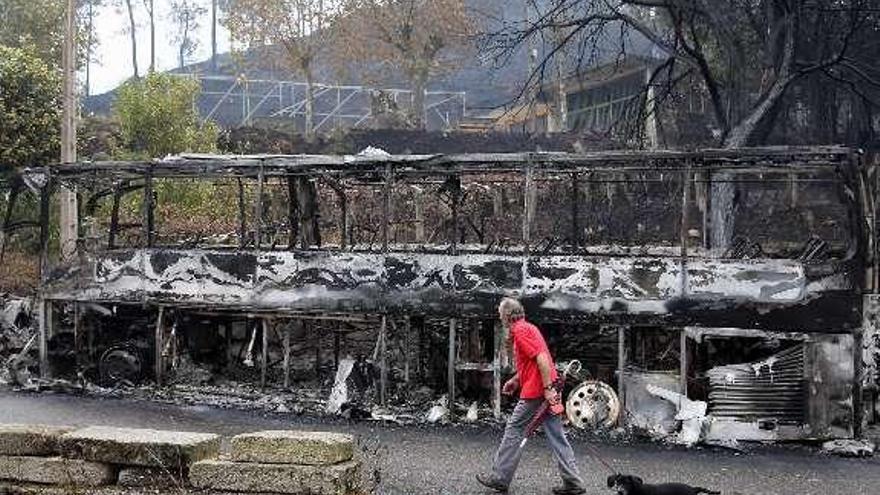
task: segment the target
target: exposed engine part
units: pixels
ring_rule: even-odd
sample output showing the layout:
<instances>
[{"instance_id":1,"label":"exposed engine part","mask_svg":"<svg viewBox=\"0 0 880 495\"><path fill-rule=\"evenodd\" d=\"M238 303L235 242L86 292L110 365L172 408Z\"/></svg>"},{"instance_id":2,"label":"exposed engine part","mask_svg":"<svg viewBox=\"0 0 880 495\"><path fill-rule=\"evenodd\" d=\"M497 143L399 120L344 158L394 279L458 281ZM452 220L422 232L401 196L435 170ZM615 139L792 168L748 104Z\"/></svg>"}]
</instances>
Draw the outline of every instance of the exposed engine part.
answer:
<instances>
[{"instance_id":1,"label":"exposed engine part","mask_svg":"<svg viewBox=\"0 0 880 495\"><path fill-rule=\"evenodd\" d=\"M101 382L106 385L112 385L128 383L133 384L138 382L142 378L143 372L143 358L138 348L134 345L130 343L123 343L108 348L101 356L99 363L99 371Z\"/></svg>"},{"instance_id":2,"label":"exposed engine part","mask_svg":"<svg viewBox=\"0 0 880 495\"><path fill-rule=\"evenodd\" d=\"M744 421L760 421L767 424L762 429L773 430L776 424L800 424L805 423L809 392L804 370L807 351L802 343L757 362L727 365L713 368L707 372L710 381L709 404L709 411L714 417Z\"/></svg>"},{"instance_id":3,"label":"exposed engine part","mask_svg":"<svg viewBox=\"0 0 880 495\"><path fill-rule=\"evenodd\" d=\"M575 387L570 393L566 403L566 414L572 425L580 429L594 428L598 427L611 428L618 422L621 410L619 398L613 389L606 383L595 380L588 380Z\"/></svg>"}]
</instances>

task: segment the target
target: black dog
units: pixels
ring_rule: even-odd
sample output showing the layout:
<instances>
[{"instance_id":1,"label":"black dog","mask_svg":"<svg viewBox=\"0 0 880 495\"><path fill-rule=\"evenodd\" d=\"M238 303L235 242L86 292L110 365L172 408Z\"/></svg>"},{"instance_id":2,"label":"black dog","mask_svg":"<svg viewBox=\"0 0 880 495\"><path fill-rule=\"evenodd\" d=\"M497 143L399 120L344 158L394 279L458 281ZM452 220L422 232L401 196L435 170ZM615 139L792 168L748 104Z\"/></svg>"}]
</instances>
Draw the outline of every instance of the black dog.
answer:
<instances>
[{"instance_id":1,"label":"black dog","mask_svg":"<svg viewBox=\"0 0 880 495\"><path fill-rule=\"evenodd\" d=\"M651 484L645 484L642 479L636 476L615 474L608 477L607 482L609 488L617 488L618 495L697 495L701 494L716 495L721 493L717 491L714 491L699 487L694 487L684 484L679 483Z\"/></svg>"}]
</instances>

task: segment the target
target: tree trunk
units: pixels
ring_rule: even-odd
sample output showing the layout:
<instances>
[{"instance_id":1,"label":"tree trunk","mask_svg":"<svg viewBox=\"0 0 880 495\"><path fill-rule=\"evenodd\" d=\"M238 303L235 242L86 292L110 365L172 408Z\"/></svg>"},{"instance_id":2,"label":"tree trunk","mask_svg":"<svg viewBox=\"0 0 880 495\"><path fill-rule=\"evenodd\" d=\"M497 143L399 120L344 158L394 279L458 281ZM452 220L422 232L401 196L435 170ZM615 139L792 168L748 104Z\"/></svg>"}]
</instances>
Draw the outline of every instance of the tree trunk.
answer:
<instances>
[{"instance_id":1,"label":"tree trunk","mask_svg":"<svg viewBox=\"0 0 880 495\"><path fill-rule=\"evenodd\" d=\"M137 60L137 51L136 28L132 3L131 0L125 0L130 24L130 34L132 50L132 58L134 78L139 78L139 72Z\"/></svg>"},{"instance_id":2,"label":"tree trunk","mask_svg":"<svg viewBox=\"0 0 880 495\"><path fill-rule=\"evenodd\" d=\"M154 4L153 0L149 0L149 8L150 36L150 63L149 72L155 72L155 25Z\"/></svg>"},{"instance_id":3,"label":"tree trunk","mask_svg":"<svg viewBox=\"0 0 880 495\"><path fill-rule=\"evenodd\" d=\"M315 129L314 128L314 95L313 78L309 68L304 68L303 71L306 79L305 112L304 134L307 141L311 141L314 136Z\"/></svg>"},{"instance_id":4,"label":"tree trunk","mask_svg":"<svg viewBox=\"0 0 880 495\"><path fill-rule=\"evenodd\" d=\"M306 177L296 177L296 197L297 205L300 217L299 220L301 248L306 249L312 246L321 246L321 239L319 229L319 208L316 185Z\"/></svg>"},{"instance_id":5,"label":"tree trunk","mask_svg":"<svg viewBox=\"0 0 880 495\"><path fill-rule=\"evenodd\" d=\"M217 60L217 16L218 0L212 0L212 14L211 37L211 59L210 64L212 72L216 72L217 68L216 58Z\"/></svg>"},{"instance_id":6,"label":"tree trunk","mask_svg":"<svg viewBox=\"0 0 880 495\"><path fill-rule=\"evenodd\" d=\"M426 71L420 71L415 74L412 81L413 101L412 115L413 113L413 121L415 128L422 130L426 129L427 124L426 119L426 112L425 108L426 102L426 90L428 75Z\"/></svg>"},{"instance_id":7,"label":"tree trunk","mask_svg":"<svg viewBox=\"0 0 880 495\"><path fill-rule=\"evenodd\" d=\"M792 71L794 58L795 38L793 18L784 21L786 31L783 40L782 52L774 83L747 115L733 127L723 142L723 148L737 148L757 145L765 141L770 131L771 123L775 118L783 98L794 77ZM733 182L734 174L728 173L714 174L711 186L711 246L716 255L721 255L732 245L735 229L736 188Z\"/></svg>"},{"instance_id":8,"label":"tree trunk","mask_svg":"<svg viewBox=\"0 0 880 495\"><path fill-rule=\"evenodd\" d=\"M179 68L183 69L185 65L185 58L186 48L188 43L189 31L189 14L187 13L184 18L182 29L182 33L181 40L179 48Z\"/></svg>"},{"instance_id":9,"label":"tree trunk","mask_svg":"<svg viewBox=\"0 0 880 495\"><path fill-rule=\"evenodd\" d=\"M288 193L288 217L289 229L288 250L295 250L300 231L299 222L299 197L297 193L297 179L292 176L288 176L286 181Z\"/></svg>"},{"instance_id":10,"label":"tree trunk","mask_svg":"<svg viewBox=\"0 0 880 495\"><path fill-rule=\"evenodd\" d=\"M87 45L86 49L85 72L85 86L84 91L87 98L90 94L90 71L94 31L94 2L89 0L88 7Z\"/></svg>"}]
</instances>

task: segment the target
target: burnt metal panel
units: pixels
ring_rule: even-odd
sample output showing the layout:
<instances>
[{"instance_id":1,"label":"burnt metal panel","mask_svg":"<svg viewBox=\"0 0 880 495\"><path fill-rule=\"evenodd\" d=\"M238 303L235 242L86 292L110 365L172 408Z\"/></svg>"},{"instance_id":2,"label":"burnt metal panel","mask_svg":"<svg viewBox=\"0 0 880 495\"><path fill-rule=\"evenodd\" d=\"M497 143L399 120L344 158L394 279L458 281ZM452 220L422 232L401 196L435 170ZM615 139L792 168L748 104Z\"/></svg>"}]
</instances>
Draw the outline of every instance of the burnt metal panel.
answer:
<instances>
[{"instance_id":1,"label":"burnt metal panel","mask_svg":"<svg viewBox=\"0 0 880 495\"><path fill-rule=\"evenodd\" d=\"M855 274L845 263L829 264L825 270L807 269L802 263L790 260L724 260L647 256L531 256L473 254L375 253L317 251L249 251L146 249L105 252L54 272L44 287L47 298L191 305L258 311L388 311L467 315L493 317L498 299L505 294L521 296L530 311L545 319L587 318L601 322L656 323L801 331L844 332L861 325L861 299L855 291Z\"/></svg>"},{"instance_id":2,"label":"burnt metal panel","mask_svg":"<svg viewBox=\"0 0 880 495\"><path fill-rule=\"evenodd\" d=\"M780 424L790 424L799 425L805 423L807 418L807 381L805 377L805 344L801 343L758 362L721 366L710 369L707 373L710 383L708 412L715 418L743 421L774 421Z\"/></svg>"},{"instance_id":3,"label":"burnt metal panel","mask_svg":"<svg viewBox=\"0 0 880 495\"><path fill-rule=\"evenodd\" d=\"M266 252L259 255L256 287L248 299L248 305L257 310L263 309L276 311L291 310L309 311L376 311L381 308L386 276L383 256L379 254L308 252Z\"/></svg>"}]
</instances>

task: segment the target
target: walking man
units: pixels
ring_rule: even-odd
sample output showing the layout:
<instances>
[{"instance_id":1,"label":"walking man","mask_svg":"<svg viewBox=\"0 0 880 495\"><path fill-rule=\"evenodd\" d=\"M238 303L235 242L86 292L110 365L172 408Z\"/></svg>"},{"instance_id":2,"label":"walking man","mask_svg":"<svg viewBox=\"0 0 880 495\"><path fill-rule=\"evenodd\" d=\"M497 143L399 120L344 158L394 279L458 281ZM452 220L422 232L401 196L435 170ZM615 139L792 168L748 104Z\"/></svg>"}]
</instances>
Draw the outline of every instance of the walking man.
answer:
<instances>
[{"instance_id":1,"label":"walking man","mask_svg":"<svg viewBox=\"0 0 880 495\"><path fill-rule=\"evenodd\" d=\"M512 341L517 374L504 384L502 394L511 395L519 388L519 400L507 422L502 440L494 459L492 473L487 475L477 475L477 482L498 492L506 492L512 480L521 456L520 444L523 438L524 431L545 399L553 405L562 399L552 385L557 378L555 365L543 337L537 327L526 321L523 307L517 299L506 298L501 301L498 310L500 319L507 330L508 341ZM579 495L585 493L573 452L564 432L560 417L550 414L543 423L546 438L555 458L564 484L551 490L556 495Z\"/></svg>"}]
</instances>

